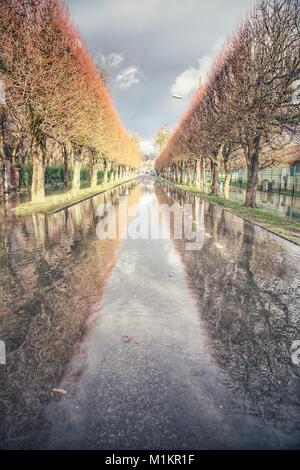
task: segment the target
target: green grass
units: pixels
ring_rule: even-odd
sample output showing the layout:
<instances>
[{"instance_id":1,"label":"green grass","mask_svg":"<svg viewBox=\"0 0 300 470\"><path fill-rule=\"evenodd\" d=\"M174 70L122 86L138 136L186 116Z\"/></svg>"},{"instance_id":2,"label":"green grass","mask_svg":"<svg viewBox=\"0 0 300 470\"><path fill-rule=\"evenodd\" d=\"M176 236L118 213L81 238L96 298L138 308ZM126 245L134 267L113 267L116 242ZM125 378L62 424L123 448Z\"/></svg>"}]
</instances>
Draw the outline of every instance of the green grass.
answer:
<instances>
[{"instance_id":1,"label":"green grass","mask_svg":"<svg viewBox=\"0 0 300 470\"><path fill-rule=\"evenodd\" d=\"M34 204L30 202L21 204L13 210L14 215L18 217L25 216L36 213L45 213L68 206L70 204L74 204L79 202L84 199L113 188L133 179L133 177L128 179L120 181L105 185L98 185L95 189L88 188L84 188L80 190L77 194L72 193L72 191L51 195L45 197L45 202L37 204Z\"/></svg>"},{"instance_id":2,"label":"green grass","mask_svg":"<svg viewBox=\"0 0 300 470\"><path fill-rule=\"evenodd\" d=\"M238 202L225 199L219 196L212 196L201 192L195 188L177 183L161 179L163 181L169 183L183 190L192 192L201 195L202 198L227 210L232 213L241 217L286 239L300 245L300 223L292 221L287 218L262 209L254 208L248 208Z\"/></svg>"}]
</instances>

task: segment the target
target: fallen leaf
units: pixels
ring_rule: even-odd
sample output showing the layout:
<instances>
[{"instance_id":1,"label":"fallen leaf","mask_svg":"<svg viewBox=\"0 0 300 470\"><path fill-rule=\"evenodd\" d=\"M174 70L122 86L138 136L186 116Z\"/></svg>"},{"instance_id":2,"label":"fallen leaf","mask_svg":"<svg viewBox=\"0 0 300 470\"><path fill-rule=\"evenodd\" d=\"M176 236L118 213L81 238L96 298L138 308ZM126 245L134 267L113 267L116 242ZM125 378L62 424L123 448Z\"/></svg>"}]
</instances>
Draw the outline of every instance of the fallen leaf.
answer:
<instances>
[{"instance_id":1,"label":"fallen leaf","mask_svg":"<svg viewBox=\"0 0 300 470\"><path fill-rule=\"evenodd\" d=\"M131 341L133 338L128 336L123 336L122 338L123 342L127 342L126 343Z\"/></svg>"},{"instance_id":2,"label":"fallen leaf","mask_svg":"<svg viewBox=\"0 0 300 470\"><path fill-rule=\"evenodd\" d=\"M61 395L66 395L69 393L65 390L60 388L52 388L51 392L52 391L54 393L63 394Z\"/></svg>"}]
</instances>

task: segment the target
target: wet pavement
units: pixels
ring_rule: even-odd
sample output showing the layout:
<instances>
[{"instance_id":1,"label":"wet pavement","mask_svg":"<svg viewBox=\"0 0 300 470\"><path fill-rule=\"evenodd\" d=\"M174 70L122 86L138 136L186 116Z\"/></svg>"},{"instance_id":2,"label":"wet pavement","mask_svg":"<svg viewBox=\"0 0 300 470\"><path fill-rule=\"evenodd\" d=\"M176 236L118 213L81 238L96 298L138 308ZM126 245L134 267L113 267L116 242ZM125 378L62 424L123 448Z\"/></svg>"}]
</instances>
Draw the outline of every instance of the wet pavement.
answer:
<instances>
[{"instance_id":1,"label":"wet pavement","mask_svg":"<svg viewBox=\"0 0 300 470\"><path fill-rule=\"evenodd\" d=\"M0 273L1 277L0 340L5 341L7 350L7 365L0 368L0 448L43 449L289 449L300 448L300 368L291 361L291 345L300 338L300 248L188 193L166 186L155 185L151 179L120 187L51 216L33 216L17 221L11 218L7 209L0 231ZM126 230L127 224L117 215L123 196L130 208L147 213L163 204L170 206L175 202L184 210L184 204L191 204L193 229L200 231L201 246L195 251L187 250L187 239L176 239L174 228L180 221L173 221L168 237L166 214L161 215L164 239L101 240L97 235L100 222L110 222L105 207L115 206L118 224ZM54 386L68 391L67 395L50 392Z\"/></svg>"}]
</instances>

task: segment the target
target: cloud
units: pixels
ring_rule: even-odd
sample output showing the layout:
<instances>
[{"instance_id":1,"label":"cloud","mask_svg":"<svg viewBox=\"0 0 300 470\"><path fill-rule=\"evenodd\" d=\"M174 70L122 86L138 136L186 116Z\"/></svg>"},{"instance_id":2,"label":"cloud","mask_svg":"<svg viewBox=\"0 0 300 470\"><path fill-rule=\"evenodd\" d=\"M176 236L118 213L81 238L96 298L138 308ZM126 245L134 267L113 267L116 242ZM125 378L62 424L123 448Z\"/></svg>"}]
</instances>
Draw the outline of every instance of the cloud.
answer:
<instances>
[{"instance_id":1,"label":"cloud","mask_svg":"<svg viewBox=\"0 0 300 470\"><path fill-rule=\"evenodd\" d=\"M105 57L105 61L106 65L112 68L116 68L119 67L122 62L123 62L124 58L121 54L117 53L111 53Z\"/></svg>"},{"instance_id":2,"label":"cloud","mask_svg":"<svg viewBox=\"0 0 300 470\"><path fill-rule=\"evenodd\" d=\"M177 77L171 88L172 95L177 95L181 96L185 98L191 96L197 89L199 86L200 80L200 76L202 81L204 77L209 69L211 62L211 56L206 56L198 60L198 68L191 67L187 69L181 74Z\"/></svg>"},{"instance_id":3,"label":"cloud","mask_svg":"<svg viewBox=\"0 0 300 470\"><path fill-rule=\"evenodd\" d=\"M119 53L115 52L106 55L101 51L100 51L96 54L95 59L96 63L101 66L105 68L118 68L123 61L124 59L123 55Z\"/></svg>"},{"instance_id":4,"label":"cloud","mask_svg":"<svg viewBox=\"0 0 300 470\"><path fill-rule=\"evenodd\" d=\"M142 140L140 143L141 152L145 155L154 154L158 153L157 152L157 151L154 144L151 140Z\"/></svg>"},{"instance_id":5,"label":"cloud","mask_svg":"<svg viewBox=\"0 0 300 470\"><path fill-rule=\"evenodd\" d=\"M126 128L138 133L144 141L151 141L157 130L165 123L171 130L188 105L188 100L174 100L170 94L170 89L176 78L190 67L197 70L197 79L193 78L194 90L198 84L199 66L198 59L210 56L213 46L220 36L226 38L236 27L246 13L253 0L212 0L208 1L192 0L179 1L173 0L64 0L69 7L74 22L78 27L86 44L95 58L99 48L105 57L113 53L124 55L124 59L117 67L106 67L110 81L110 91L117 110ZM143 73L142 77L138 76L139 84L135 84L130 88L119 87L121 81L115 82L116 78L123 70L132 65L137 66Z\"/></svg>"},{"instance_id":6,"label":"cloud","mask_svg":"<svg viewBox=\"0 0 300 470\"><path fill-rule=\"evenodd\" d=\"M142 76L143 75L141 70L136 66L130 66L121 71L117 76L115 80L115 82L118 86L118 87L122 89L126 89L131 87L139 83Z\"/></svg>"},{"instance_id":7,"label":"cloud","mask_svg":"<svg viewBox=\"0 0 300 470\"><path fill-rule=\"evenodd\" d=\"M224 40L220 38L213 47L210 55L206 55L199 59L198 60L198 67L190 67L178 76L177 77L171 87L171 95L178 95L184 98L190 97L197 90L201 79L201 83L205 82L206 79L211 67L213 58L217 53L219 51L220 47Z\"/></svg>"}]
</instances>

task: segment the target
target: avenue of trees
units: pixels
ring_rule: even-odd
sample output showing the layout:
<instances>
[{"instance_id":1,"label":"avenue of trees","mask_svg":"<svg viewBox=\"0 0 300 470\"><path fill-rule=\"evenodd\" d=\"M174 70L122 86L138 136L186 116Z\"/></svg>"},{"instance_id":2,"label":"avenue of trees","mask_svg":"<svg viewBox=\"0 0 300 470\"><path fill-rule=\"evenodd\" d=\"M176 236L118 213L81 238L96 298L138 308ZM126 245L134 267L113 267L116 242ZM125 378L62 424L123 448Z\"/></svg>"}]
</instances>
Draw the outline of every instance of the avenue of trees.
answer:
<instances>
[{"instance_id":1,"label":"avenue of trees","mask_svg":"<svg viewBox=\"0 0 300 470\"><path fill-rule=\"evenodd\" d=\"M5 166L8 161L26 168L30 167L32 172L31 196L34 203L44 202L45 196L45 167L59 165L63 167L65 189L71 177L72 193L77 194L80 188L80 173L83 165L89 167L91 187L97 186L98 171L102 169L104 183L127 177L140 166L140 156L137 144L122 126L105 85L104 72L98 70L82 42L77 31L71 22L67 11L60 0L0 0L0 81L2 92L0 103L0 194L5 189Z\"/></svg>"},{"instance_id":2,"label":"avenue of trees","mask_svg":"<svg viewBox=\"0 0 300 470\"><path fill-rule=\"evenodd\" d=\"M170 138L167 146L156 159L156 168L165 176L179 182L196 186L203 191L205 170L211 170L211 193L218 196L220 171L224 172L224 197L229 198L230 171L235 168L246 167L248 173L245 206L255 207L259 171L272 165L285 162L289 145L298 141L300 128L300 101L296 95L300 82L300 0L263 0L258 2L245 21L223 47L219 55L215 59L206 83L198 90L188 110Z\"/></svg>"}]
</instances>

